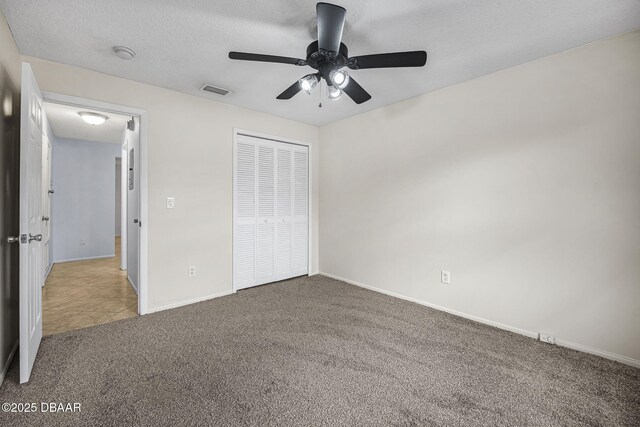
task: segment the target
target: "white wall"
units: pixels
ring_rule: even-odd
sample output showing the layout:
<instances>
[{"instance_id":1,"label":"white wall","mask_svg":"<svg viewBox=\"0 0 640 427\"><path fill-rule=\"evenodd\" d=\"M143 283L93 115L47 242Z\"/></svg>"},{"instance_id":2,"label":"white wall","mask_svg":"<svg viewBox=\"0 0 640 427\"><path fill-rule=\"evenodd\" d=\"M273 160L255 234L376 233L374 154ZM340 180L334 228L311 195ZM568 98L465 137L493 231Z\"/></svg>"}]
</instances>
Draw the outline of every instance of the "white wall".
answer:
<instances>
[{"instance_id":1,"label":"white wall","mask_svg":"<svg viewBox=\"0 0 640 427\"><path fill-rule=\"evenodd\" d=\"M54 262L90 258L114 256L115 190L115 158L120 156L121 150L120 145L69 139L55 138L53 145L53 178L55 194L52 219L53 225Z\"/></svg>"},{"instance_id":2,"label":"white wall","mask_svg":"<svg viewBox=\"0 0 640 427\"><path fill-rule=\"evenodd\" d=\"M313 231L312 270L317 271L318 261L317 241L318 193L318 128L308 125L245 109L79 68L30 57L24 57L32 66L42 90L98 100L145 109L149 116L149 214L148 293L149 310L154 310L228 292L232 290L232 139L234 127L257 132L306 141L312 144L312 183ZM176 197L176 207L171 210L166 209L166 196ZM197 277L188 278L188 265L197 266Z\"/></svg>"},{"instance_id":3,"label":"white wall","mask_svg":"<svg viewBox=\"0 0 640 427\"><path fill-rule=\"evenodd\" d=\"M412 298L532 332L546 331L561 340L640 361L640 34L636 31L486 76L329 125L321 129L320 220L320 271ZM451 270L452 284L447 286L440 283L440 269Z\"/></svg>"}]
</instances>

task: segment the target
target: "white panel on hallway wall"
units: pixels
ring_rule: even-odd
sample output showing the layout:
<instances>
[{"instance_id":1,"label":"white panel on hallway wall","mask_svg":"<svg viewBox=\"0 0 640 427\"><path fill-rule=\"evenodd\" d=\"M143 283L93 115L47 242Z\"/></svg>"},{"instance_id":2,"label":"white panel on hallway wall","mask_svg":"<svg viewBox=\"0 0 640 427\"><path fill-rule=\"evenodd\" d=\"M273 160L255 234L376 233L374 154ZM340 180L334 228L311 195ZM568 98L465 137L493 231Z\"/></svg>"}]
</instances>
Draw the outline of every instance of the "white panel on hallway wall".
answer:
<instances>
[{"instance_id":1,"label":"white panel on hallway wall","mask_svg":"<svg viewBox=\"0 0 640 427\"><path fill-rule=\"evenodd\" d=\"M42 199L43 203L42 224L42 230L43 238L42 242L43 250L43 276L46 278L51 268L53 262L51 245L51 219L52 215L51 204L51 194L49 191L52 187L52 144L53 134L45 113L43 117L43 127L42 164Z\"/></svg>"},{"instance_id":2,"label":"white panel on hallway wall","mask_svg":"<svg viewBox=\"0 0 640 427\"><path fill-rule=\"evenodd\" d=\"M121 195L121 166L122 168L121 158L116 158L115 165L115 207L114 211L115 219L115 235L120 237L121 233L121 210L122 206Z\"/></svg>"},{"instance_id":3,"label":"white panel on hallway wall","mask_svg":"<svg viewBox=\"0 0 640 427\"><path fill-rule=\"evenodd\" d=\"M234 201L234 288L239 289L306 274L308 270L308 208L309 162L308 147L241 135L236 135L235 144Z\"/></svg>"},{"instance_id":4,"label":"white panel on hallway wall","mask_svg":"<svg viewBox=\"0 0 640 427\"><path fill-rule=\"evenodd\" d=\"M120 146L112 144L56 138L53 145L53 179L55 194L55 203L53 203L53 239L55 262L71 260L113 256L115 252L113 226L115 222L115 174L114 161L120 154Z\"/></svg>"},{"instance_id":5,"label":"white panel on hallway wall","mask_svg":"<svg viewBox=\"0 0 640 427\"><path fill-rule=\"evenodd\" d=\"M125 130L125 142L128 154L128 161L127 166L129 170L127 177L133 180L132 183L127 183L127 218L127 276L135 291L138 292L139 268L139 246L140 228L138 220L140 220L140 167L141 163L140 148L140 132L139 119L135 117L134 121L135 125L133 130Z\"/></svg>"}]
</instances>

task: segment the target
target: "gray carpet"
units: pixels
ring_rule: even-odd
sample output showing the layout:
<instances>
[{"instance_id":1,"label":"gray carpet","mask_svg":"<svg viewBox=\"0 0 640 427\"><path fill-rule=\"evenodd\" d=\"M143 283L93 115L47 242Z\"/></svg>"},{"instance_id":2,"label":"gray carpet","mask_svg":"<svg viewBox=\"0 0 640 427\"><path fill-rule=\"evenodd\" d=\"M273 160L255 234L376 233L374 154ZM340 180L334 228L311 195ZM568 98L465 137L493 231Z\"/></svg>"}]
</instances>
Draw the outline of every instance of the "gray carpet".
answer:
<instances>
[{"instance_id":1,"label":"gray carpet","mask_svg":"<svg viewBox=\"0 0 640 427\"><path fill-rule=\"evenodd\" d=\"M29 385L18 385L18 363L14 363L0 391L1 402L82 402L81 414L0 414L0 425L111 425L115 426L232 425L330 425L506 425L510 426L593 425L640 425L640 370L583 353L557 347L323 277L301 278L242 291L238 294L177 309L44 338Z\"/></svg>"}]
</instances>

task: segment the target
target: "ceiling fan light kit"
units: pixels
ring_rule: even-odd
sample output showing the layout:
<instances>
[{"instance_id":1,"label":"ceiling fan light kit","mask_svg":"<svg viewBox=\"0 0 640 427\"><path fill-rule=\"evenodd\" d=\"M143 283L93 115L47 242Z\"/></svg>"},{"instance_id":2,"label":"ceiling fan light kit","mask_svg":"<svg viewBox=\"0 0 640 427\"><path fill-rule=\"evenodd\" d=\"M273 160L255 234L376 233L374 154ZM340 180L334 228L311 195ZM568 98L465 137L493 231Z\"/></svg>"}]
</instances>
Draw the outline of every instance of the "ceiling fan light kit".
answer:
<instances>
[{"instance_id":1,"label":"ceiling fan light kit","mask_svg":"<svg viewBox=\"0 0 640 427\"><path fill-rule=\"evenodd\" d=\"M344 69L346 67L352 70L379 68L422 67L426 64L427 55L425 51L418 51L386 53L352 57L348 57L348 47L341 41L345 22L346 11L343 7L321 2L316 5L318 34L318 39L310 44L307 49L306 59L230 51L229 58L235 60L281 63L299 66L310 66L318 72L303 77L277 96L277 99L284 100L290 99L300 91L304 91L309 94L322 78L327 82L327 95L331 100L339 99L344 91L355 103L360 104L371 99L371 95L356 82Z\"/></svg>"},{"instance_id":2,"label":"ceiling fan light kit","mask_svg":"<svg viewBox=\"0 0 640 427\"><path fill-rule=\"evenodd\" d=\"M305 76L298 81L300 88L303 90L308 94L310 94L313 89L317 84L319 80L317 76L314 74L310 74L306 76Z\"/></svg>"},{"instance_id":3,"label":"ceiling fan light kit","mask_svg":"<svg viewBox=\"0 0 640 427\"><path fill-rule=\"evenodd\" d=\"M336 100L340 98L342 94L342 90L339 87L327 85L327 97L331 100Z\"/></svg>"},{"instance_id":4,"label":"ceiling fan light kit","mask_svg":"<svg viewBox=\"0 0 640 427\"><path fill-rule=\"evenodd\" d=\"M349 81L349 75L345 70L341 69L335 69L330 72L329 76L334 86L338 87L340 89L344 89L347 85Z\"/></svg>"}]
</instances>

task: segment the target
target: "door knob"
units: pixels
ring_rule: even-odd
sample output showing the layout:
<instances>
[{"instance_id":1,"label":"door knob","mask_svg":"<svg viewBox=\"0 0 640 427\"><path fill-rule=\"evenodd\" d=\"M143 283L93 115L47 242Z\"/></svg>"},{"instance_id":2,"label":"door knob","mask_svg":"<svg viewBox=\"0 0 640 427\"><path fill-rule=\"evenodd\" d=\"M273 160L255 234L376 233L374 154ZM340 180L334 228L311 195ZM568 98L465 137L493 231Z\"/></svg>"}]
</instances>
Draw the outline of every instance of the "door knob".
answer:
<instances>
[{"instance_id":1,"label":"door knob","mask_svg":"<svg viewBox=\"0 0 640 427\"><path fill-rule=\"evenodd\" d=\"M19 242L20 239L19 236L10 236L8 237L7 238L7 243L15 243Z\"/></svg>"},{"instance_id":2,"label":"door knob","mask_svg":"<svg viewBox=\"0 0 640 427\"><path fill-rule=\"evenodd\" d=\"M50 218L47 216L43 216L42 219L42 221L49 221Z\"/></svg>"},{"instance_id":3,"label":"door knob","mask_svg":"<svg viewBox=\"0 0 640 427\"><path fill-rule=\"evenodd\" d=\"M42 234L39 234L35 235L29 234L29 238L28 241L30 242L34 241L34 240L39 242L42 241Z\"/></svg>"}]
</instances>

